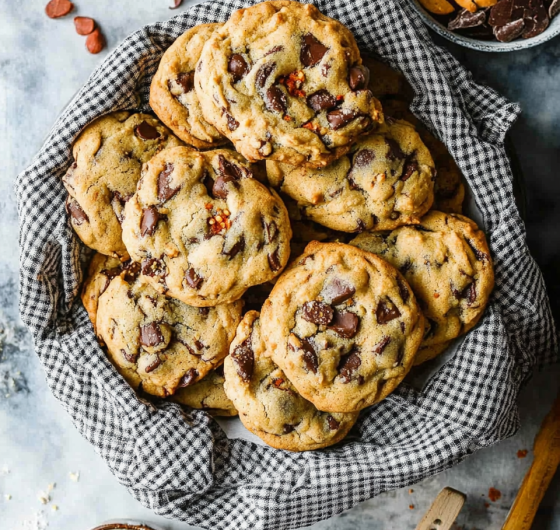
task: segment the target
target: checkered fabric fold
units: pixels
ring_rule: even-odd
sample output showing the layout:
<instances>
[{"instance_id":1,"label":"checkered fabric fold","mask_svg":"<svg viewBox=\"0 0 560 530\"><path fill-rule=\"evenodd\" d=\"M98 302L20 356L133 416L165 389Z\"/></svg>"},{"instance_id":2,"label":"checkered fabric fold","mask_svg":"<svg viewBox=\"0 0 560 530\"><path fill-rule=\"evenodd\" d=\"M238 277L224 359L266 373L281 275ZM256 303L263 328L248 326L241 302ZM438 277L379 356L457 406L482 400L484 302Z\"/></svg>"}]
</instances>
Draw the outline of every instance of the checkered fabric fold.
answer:
<instances>
[{"instance_id":1,"label":"checkered fabric fold","mask_svg":"<svg viewBox=\"0 0 560 530\"><path fill-rule=\"evenodd\" d=\"M196 24L225 21L234 10L252 4L233 0L219 0L192 7L169 21L150 25L129 36L99 67L58 119L43 147L17 181L21 255L21 317L31 331L52 392L70 414L78 430L95 447L120 482L144 505L164 516L212 529L295 529L332 516L382 492L409 485L452 466L477 449L512 435L518 427L516 396L535 365L554 361L558 354L557 339L541 274L527 249L524 226L514 202L511 171L503 146L504 135L519 114L519 108L488 88L474 83L469 73L445 51L435 46L407 0L319 0L316 4L321 11L351 28L362 50L375 53L405 74L417 95L411 110L447 145L467 179L482 215L495 263L496 288L480 325L468 334L456 354L430 380L422 392L404 384L382 402L364 411L347 442L330 449L299 454L281 451L242 440L228 440L219 426L203 411L184 412L175 404L163 403L155 407L140 401L112 366L100 348L78 294L82 278L80 258L83 248L71 227L63 206L67 195L60 180L72 161L71 144L85 125L102 114L121 109L137 109L139 94L142 110L147 110L149 84L164 50L182 33Z\"/></svg>"}]
</instances>

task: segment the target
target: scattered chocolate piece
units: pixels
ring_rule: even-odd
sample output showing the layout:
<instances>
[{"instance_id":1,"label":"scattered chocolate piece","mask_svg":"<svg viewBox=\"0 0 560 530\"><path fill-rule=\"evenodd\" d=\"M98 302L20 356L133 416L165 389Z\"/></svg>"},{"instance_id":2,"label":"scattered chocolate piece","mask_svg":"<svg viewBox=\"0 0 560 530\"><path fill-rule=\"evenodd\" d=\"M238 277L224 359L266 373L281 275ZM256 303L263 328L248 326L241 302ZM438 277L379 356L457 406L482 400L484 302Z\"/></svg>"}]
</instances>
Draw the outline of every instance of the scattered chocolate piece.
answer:
<instances>
[{"instance_id":1,"label":"scattered chocolate piece","mask_svg":"<svg viewBox=\"0 0 560 530\"><path fill-rule=\"evenodd\" d=\"M228 70L232 75L234 82L241 80L250 70L248 65L246 61L242 55L238 54L231 55L228 65Z\"/></svg>"},{"instance_id":2,"label":"scattered chocolate piece","mask_svg":"<svg viewBox=\"0 0 560 530\"><path fill-rule=\"evenodd\" d=\"M203 282L203 278L198 275L193 268L189 268L187 272L185 274L185 279L188 285L192 288L198 290Z\"/></svg>"},{"instance_id":3,"label":"scattered chocolate piece","mask_svg":"<svg viewBox=\"0 0 560 530\"><path fill-rule=\"evenodd\" d=\"M329 110L336 107L337 103L336 98L325 89L323 89L316 92L307 98L307 103L314 111L318 112L322 110Z\"/></svg>"},{"instance_id":4,"label":"scattered chocolate piece","mask_svg":"<svg viewBox=\"0 0 560 530\"><path fill-rule=\"evenodd\" d=\"M328 50L328 48L322 44L312 35L309 33L303 36L303 43L301 47L300 58L305 67L310 67L319 63Z\"/></svg>"},{"instance_id":5,"label":"scattered chocolate piece","mask_svg":"<svg viewBox=\"0 0 560 530\"><path fill-rule=\"evenodd\" d=\"M76 16L74 19L75 29L78 34L84 36L88 35L94 31L95 27L95 23L94 19L88 17Z\"/></svg>"},{"instance_id":6,"label":"scattered chocolate piece","mask_svg":"<svg viewBox=\"0 0 560 530\"><path fill-rule=\"evenodd\" d=\"M338 430L341 424L330 415L328 415L327 418L327 422L330 430Z\"/></svg>"},{"instance_id":7,"label":"scattered chocolate piece","mask_svg":"<svg viewBox=\"0 0 560 530\"><path fill-rule=\"evenodd\" d=\"M180 188L170 188L171 175L174 169L174 165L171 163L166 163L165 169L158 175L157 185L158 191L158 198L162 203L165 202L171 198L178 192Z\"/></svg>"},{"instance_id":8,"label":"scattered chocolate piece","mask_svg":"<svg viewBox=\"0 0 560 530\"><path fill-rule=\"evenodd\" d=\"M508 23L502 26L494 26L493 32L497 40L501 42L510 42L515 39L522 35L523 31L525 27L525 23L523 19L519 19Z\"/></svg>"},{"instance_id":9,"label":"scattered chocolate piece","mask_svg":"<svg viewBox=\"0 0 560 530\"><path fill-rule=\"evenodd\" d=\"M461 9L456 18L452 20L448 23L448 29L453 30L471 28L479 26L486 22L486 11L481 9L480 9L475 12L471 12L465 9Z\"/></svg>"},{"instance_id":10,"label":"scattered chocolate piece","mask_svg":"<svg viewBox=\"0 0 560 530\"><path fill-rule=\"evenodd\" d=\"M386 302L382 300L378 305L376 312L376 317L379 324L385 324L400 316L401 315L397 307L390 303L390 305Z\"/></svg>"},{"instance_id":11,"label":"scattered chocolate piece","mask_svg":"<svg viewBox=\"0 0 560 530\"><path fill-rule=\"evenodd\" d=\"M67 0L52 0L46 5L45 11L48 17L53 19L62 17L70 13L74 8L74 4Z\"/></svg>"},{"instance_id":12,"label":"scattered chocolate piece","mask_svg":"<svg viewBox=\"0 0 560 530\"><path fill-rule=\"evenodd\" d=\"M251 337L250 337L235 348L231 356L236 365L237 372L243 381L246 383L250 382L254 368L254 355L251 346Z\"/></svg>"},{"instance_id":13,"label":"scattered chocolate piece","mask_svg":"<svg viewBox=\"0 0 560 530\"><path fill-rule=\"evenodd\" d=\"M196 369L192 368L190 368L181 378L178 384L178 388L183 388L188 386L194 383L199 374L198 373Z\"/></svg>"},{"instance_id":14,"label":"scattered chocolate piece","mask_svg":"<svg viewBox=\"0 0 560 530\"><path fill-rule=\"evenodd\" d=\"M341 378L342 383L349 383L352 379L354 372L358 369L361 364L361 360L359 355L357 351L353 351L347 355L341 357L338 368L339 374Z\"/></svg>"},{"instance_id":15,"label":"scattered chocolate piece","mask_svg":"<svg viewBox=\"0 0 560 530\"><path fill-rule=\"evenodd\" d=\"M91 54L96 54L101 52L105 46L105 40L102 34L98 28L97 28L87 36L86 41L86 47Z\"/></svg>"},{"instance_id":16,"label":"scattered chocolate piece","mask_svg":"<svg viewBox=\"0 0 560 530\"><path fill-rule=\"evenodd\" d=\"M326 325L330 323L333 317L333 309L328 305L319 301L311 301L305 303L302 308L302 317L309 322L319 325Z\"/></svg>"},{"instance_id":17,"label":"scattered chocolate piece","mask_svg":"<svg viewBox=\"0 0 560 530\"><path fill-rule=\"evenodd\" d=\"M344 338L351 338L356 335L359 324L359 317L354 313L347 311L343 312L335 310L332 320L328 328L336 332L340 336Z\"/></svg>"},{"instance_id":18,"label":"scattered chocolate piece","mask_svg":"<svg viewBox=\"0 0 560 530\"><path fill-rule=\"evenodd\" d=\"M141 223L141 236L144 237L147 235L153 235L155 231L159 218L159 213L155 207L151 206L143 210L142 214Z\"/></svg>"},{"instance_id":19,"label":"scattered chocolate piece","mask_svg":"<svg viewBox=\"0 0 560 530\"><path fill-rule=\"evenodd\" d=\"M157 129L145 121L143 121L138 125L136 126L135 131L137 136L143 140L153 140L159 138L160 134Z\"/></svg>"},{"instance_id":20,"label":"scattered chocolate piece","mask_svg":"<svg viewBox=\"0 0 560 530\"><path fill-rule=\"evenodd\" d=\"M164 341L164 337L158 324L154 322L152 322L149 324L140 327L140 342L143 346L152 347L156 346L160 344Z\"/></svg>"}]
</instances>

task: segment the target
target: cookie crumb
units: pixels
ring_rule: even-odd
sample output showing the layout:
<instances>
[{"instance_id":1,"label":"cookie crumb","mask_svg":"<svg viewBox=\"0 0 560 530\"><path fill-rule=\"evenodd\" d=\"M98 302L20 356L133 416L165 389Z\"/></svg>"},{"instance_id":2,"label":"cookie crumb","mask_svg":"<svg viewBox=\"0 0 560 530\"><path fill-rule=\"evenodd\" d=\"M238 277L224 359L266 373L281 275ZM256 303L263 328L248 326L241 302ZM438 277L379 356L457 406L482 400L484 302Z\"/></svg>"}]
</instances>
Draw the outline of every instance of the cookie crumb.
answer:
<instances>
[{"instance_id":1,"label":"cookie crumb","mask_svg":"<svg viewBox=\"0 0 560 530\"><path fill-rule=\"evenodd\" d=\"M411 488L411 489L408 490L408 493L411 494L415 491Z\"/></svg>"},{"instance_id":2,"label":"cookie crumb","mask_svg":"<svg viewBox=\"0 0 560 530\"><path fill-rule=\"evenodd\" d=\"M58 509L58 505L54 504L53 504L51 508L52 508L52 511L58 511L59 507Z\"/></svg>"},{"instance_id":3,"label":"cookie crumb","mask_svg":"<svg viewBox=\"0 0 560 530\"><path fill-rule=\"evenodd\" d=\"M12 495L10 494L5 494L4 496L7 501L11 500L12 499Z\"/></svg>"},{"instance_id":4,"label":"cookie crumb","mask_svg":"<svg viewBox=\"0 0 560 530\"><path fill-rule=\"evenodd\" d=\"M50 502L50 498L49 495L42 492L40 494L39 492L38 498L41 503L41 504L45 505L49 503Z\"/></svg>"},{"instance_id":5,"label":"cookie crumb","mask_svg":"<svg viewBox=\"0 0 560 530\"><path fill-rule=\"evenodd\" d=\"M527 448L522 450L518 450L517 455L518 458L525 458L527 456L528 452Z\"/></svg>"},{"instance_id":6,"label":"cookie crumb","mask_svg":"<svg viewBox=\"0 0 560 530\"><path fill-rule=\"evenodd\" d=\"M72 481L77 482L78 482L80 477L80 473L79 471L75 473L73 472L69 472L69 476Z\"/></svg>"},{"instance_id":7,"label":"cookie crumb","mask_svg":"<svg viewBox=\"0 0 560 530\"><path fill-rule=\"evenodd\" d=\"M491 501L494 502L498 501L501 497L502 496L500 491L498 489L491 487L489 489L488 496Z\"/></svg>"},{"instance_id":8,"label":"cookie crumb","mask_svg":"<svg viewBox=\"0 0 560 530\"><path fill-rule=\"evenodd\" d=\"M410 504L409 507L409 509L413 510L415 507L413 504Z\"/></svg>"},{"instance_id":9,"label":"cookie crumb","mask_svg":"<svg viewBox=\"0 0 560 530\"><path fill-rule=\"evenodd\" d=\"M56 483L52 483L48 484L47 488L47 492L49 493L53 491L56 486Z\"/></svg>"},{"instance_id":10,"label":"cookie crumb","mask_svg":"<svg viewBox=\"0 0 560 530\"><path fill-rule=\"evenodd\" d=\"M490 506L491 505L487 502L485 502L484 505L485 508L489 508Z\"/></svg>"}]
</instances>

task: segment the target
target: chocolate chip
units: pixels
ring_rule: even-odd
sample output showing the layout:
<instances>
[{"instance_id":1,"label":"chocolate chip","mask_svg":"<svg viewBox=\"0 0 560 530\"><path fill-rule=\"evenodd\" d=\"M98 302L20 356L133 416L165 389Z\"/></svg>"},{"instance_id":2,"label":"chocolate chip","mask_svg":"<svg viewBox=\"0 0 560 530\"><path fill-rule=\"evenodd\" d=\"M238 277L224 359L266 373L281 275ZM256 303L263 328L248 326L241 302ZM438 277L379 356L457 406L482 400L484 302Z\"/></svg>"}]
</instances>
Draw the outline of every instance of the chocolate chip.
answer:
<instances>
[{"instance_id":1,"label":"chocolate chip","mask_svg":"<svg viewBox=\"0 0 560 530\"><path fill-rule=\"evenodd\" d=\"M288 434L294 431L295 430L295 426L289 424L285 424L283 427L283 434Z\"/></svg>"},{"instance_id":2,"label":"chocolate chip","mask_svg":"<svg viewBox=\"0 0 560 530\"><path fill-rule=\"evenodd\" d=\"M145 121L142 121L135 129L137 136L144 140L151 140L159 138L160 134L157 129Z\"/></svg>"},{"instance_id":3,"label":"chocolate chip","mask_svg":"<svg viewBox=\"0 0 560 530\"><path fill-rule=\"evenodd\" d=\"M339 374L341 378L342 383L346 384L350 382L355 371L359 368L361 364L361 360L359 355L357 351L353 351L347 355L341 357L338 367Z\"/></svg>"},{"instance_id":4,"label":"chocolate chip","mask_svg":"<svg viewBox=\"0 0 560 530\"><path fill-rule=\"evenodd\" d=\"M493 31L495 36L498 41L503 42L509 42L517 38L522 34L525 27L525 23L523 19L519 19L508 23L502 26L496 26Z\"/></svg>"},{"instance_id":5,"label":"chocolate chip","mask_svg":"<svg viewBox=\"0 0 560 530\"><path fill-rule=\"evenodd\" d=\"M328 329L335 331L340 336L344 338L351 338L356 335L359 324L359 317L354 313L347 311L342 312L335 309L333 317Z\"/></svg>"},{"instance_id":6,"label":"chocolate chip","mask_svg":"<svg viewBox=\"0 0 560 530\"><path fill-rule=\"evenodd\" d=\"M312 372L316 374L318 370L318 358L314 348L312 344L308 340L304 339L300 339L301 344L300 348L303 352L302 357L308 371Z\"/></svg>"},{"instance_id":7,"label":"chocolate chip","mask_svg":"<svg viewBox=\"0 0 560 530\"><path fill-rule=\"evenodd\" d=\"M200 341L199 340L195 340L194 343L195 346L199 351L205 348L204 344Z\"/></svg>"},{"instance_id":8,"label":"chocolate chip","mask_svg":"<svg viewBox=\"0 0 560 530\"><path fill-rule=\"evenodd\" d=\"M156 359L149 365L145 368L145 372L148 373L152 372L162 364L162 360L158 357L156 357Z\"/></svg>"},{"instance_id":9,"label":"chocolate chip","mask_svg":"<svg viewBox=\"0 0 560 530\"><path fill-rule=\"evenodd\" d=\"M357 152L354 157L353 162L353 166L360 168L364 167L370 164L375 158L375 152L371 150L367 149L362 149Z\"/></svg>"},{"instance_id":10,"label":"chocolate chip","mask_svg":"<svg viewBox=\"0 0 560 530\"><path fill-rule=\"evenodd\" d=\"M337 106L337 102L336 98L325 89L322 89L309 96L307 100L308 105L315 111L318 112L322 110L329 110Z\"/></svg>"},{"instance_id":11,"label":"chocolate chip","mask_svg":"<svg viewBox=\"0 0 560 530\"><path fill-rule=\"evenodd\" d=\"M328 50L328 48L322 44L312 35L309 33L303 36L303 42L301 47L300 58L305 67L313 66L319 63Z\"/></svg>"},{"instance_id":12,"label":"chocolate chip","mask_svg":"<svg viewBox=\"0 0 560 530\"><path fill-rule=\"evenodd\" d=\"M409 297L409 291L403 280L398 276L396 278L400 295L404 303L406 303Z\"/></svg>"},{"instance_id":13,"label":"chocolate chip","mask_svg":"<svg viewBox=\"0 0 560 530\"><path fill-rule=\"evenodd\" d=\"M229 256L230 260L234 258L239 252L244 250L245 246L245 240L243 236L241 236L241 237L230 249L226 251L227 250L222 249L222 254L225 255ZM225 244L224 247L225 249Z\"/></svg>"},{"instance_id":14,"label":"chocolate chip","mask_svg":"<svg viewBox=\"0 0 560 530\"><path fill-rule=\"evenodd\" d=\"M459 29L463 29L470 28L482 25L486 22L486 11L481 9L473 13L465 9L461 9L455 18L448 23L448 29L453 31Z\"/></svg>"},{"instance_id":15,"label":"chocolate chip","mask_svg":"<svg viewBox=\"0 0 560 530\"><path fill-rule=\"evenodd\" d=\"M265 85L268 78L276 67L276 63L267 63L262 65L257 72L256 77L256 84L259 89L263 89Z\"/></svg>"},{"instance_id":16,"label":"chocolate chip","mask_svg":"<svg viewBox=\"0 0 560 530\"><path fill-rule=\"evenodd\" d=\"M233 132L234 131L239 127L239 122L224 109L222 113L226 115L227 125L229 130Z\"/></svg>"},{"instance_id":17,"label":"chocolate chip","mask_svg":"<svg viewBox=\"0 0 560 530\"><path fill-rule=\"evenodd\" d=\"M282 266L279 258L279 249L278 247L270 254L268 254L268 262L271 270L275 272L279 270Z\"/></svg>"},{"instance_id":18,"label":"chocolate chip","mask_svg":"<svg viewBox=\"0 0 560 530\"><path fill-rule=\"evenodd\" d=\"M251 336L242 343L237 346L236 347L231 355L232 359L236 364L236 369L238 374L245 383L250 382L254 368L254 355L251 346Z\"/></svg>"},{"instance_id":19,"label":"chocolate chip","mask_svg":"<svg viewBox=\"0 0 560 530\"><path fill-rule=\"evenodd\" d=\"M391 337L387 336L385 336L381 341L374 346L373 351L374 354L382 354L382 353L386 347L391 341Z\"/></svg>"},{"instance_id":20,"label":"chocolate chip","mask_svg":"<svg viewBox=\"0 0 560 530\"><path fill-rule=\"evenodd\" d=\"M153 235L155 231L159 218L159 213L155 207L151 206L143 210L141 220L141 236L144 237L147 235Z\"/></svg>"},{"instance_id":21,"label":"chocolate chip","mask_svg":"<svg viewBox=\"0 0 560 530\"><path fill-rule=\"evenodd\" d=\"M267 91L264 99L265 103L265 106L270 112L285 113L287 108L287 100L285 95L280 88L275 86L271 86Z\"/></svg>"},{"instance_id":22,"label":"chocolate chip","mask_svg":"<svg viewBox=\"0 0 560 530\"><path fill-rule=\"evenodd\" d=\"M369 70L365 67L352 67L349 72L349 84L351 89L355 91L366 88L369 80Z\"/></svg>"},{"instance_id":23,"label":"chocolate chip","mask_svg":"<svg viewBox=\"0 0 560 530\"><path fill-rule=\"evenodd\" d=\"M179 381L178 386L179 388L183 388L188 386L194 383L199 374L198 373L196 369L192 368L190 368L181 378Z\"/></svg>"},{"instance_id":24,"label":"chocolate chip","mask_svg":"<svg viewBox=\"0 0 560 530\"><path fill-rule=\"evenodd\" d=\"M407 157L399 145L394 139L390 138L386 138L385 140L388 147L387 155L386 155L388 159L392 161L404 159Z\"/></svg>"},{"instance_id":25,"label":"chocolate chip","mask_svg":"<svg viewBox=\"0 0 560 530\"><path fill-rule=\"evenodd\" d=\"M81 226L84 222L89 222L89 219L87 215L81 207L76 200L69 196L66 202L66 209L77 226Z\"/></svg>"},{"instance_id":26,"label":"chocolate chip","mask_svg":"<svg viewBox=\"0 0 560 530\"><path fill-rule=\"evenodd\" d=\"M410 160L406 162L403 168L403 172L400 180L401 180L405 182L411 177L414 172L418 172L419 171L419 167L417 162L415 161L410 161Z\"/></svg>"},{"instance_id":27,"label":"chocolate chip","mask_svg":"<svg viewBox=\"0 0 560 530\"><path fill-rule=\"evenodd\" d=\"M170 177L174 169L174 165L171 163L166 163L165 168L158 176L157 184L158 192L158 198L160 202L164 202L168 200L174 196L178 192L180 188L170 188Z\"/></svg>"},{"instance_id":28,"label":"chocolate chip","mask_svg":"<svg viewBox=\"0 0 560 530\"><path fill-rule=\"evenodd\" d=\"M401 315L398 309L392 302L388 303L382 300L378 305L376 313L377 320L379 324L386 324Z\"/></svg>"},{"instance_id":29,"label":"chocolate chip","mask_svg":"<svg viewBox=\"0 0 560 530\"><path fill-rule=\"evenodd\" d=\"M136 363L138 356L138 354L133 354L128 352L124 349L121 349L120 351L125 359L126 360L131 363Z\"/></svg>"},{"instance_id":30,"label":"chocolate chip","mask_svg":"<svg viewBox=\"0 0 560 530\"><path fill-rule=\"evenodd\" d=\"M192 288L198 290L203 282L203 278L197 274L193 268L189 268L187 272L185 274L185 279L188 285Z\"/></svg>"},{"instance_id":31,"label":"chocolate chip","mask_svg":"<svg viewBox=\"0 0 560 530\"><path fill-rule=\"evenodd\" d=\"M241 80L250 70L248 65L246 61L242 55L238 54L231 55L228 65L228 70L232 75L234 82Z\"/></svg>"},{"instance_id":32,"label":"chocolate chip","mask_svg":"<svg viewBox=\"0 0 560 530\"><path fill-rule=\"evenodd\" d=\"M334 278L327 286L324 290L323 294L325 298L330 299L332 305L337 305L341 304L352 297L356 291L355 287L345 282L338 278Z\"/></svg>"},{"instance_id":33,"label":"chocolate chip","mask_svg":"<svg viewBox=\"0 0 560 530\"><path fill-rule=\"evenodd\" d=\"M156 346L160 344L164 341L164 337L158 324L152 321L151 323L140 327L140 343L144 346L151 347Z\"/></svg>"},{"instance_id":34,"label":"chocolate chip","mask_svg":"<svg viewBox=\"0 0 560 530\"><path fill-rule=\"evenodd\" d=\"M327 120L329 124L333 130L337 130L347 124L353 120L357 117L357 113L355 111L348 109L337 109L332 111L327 114Z\"/></svg>"},{"instance_id":35,"label":"chocolate chip","mask_svg":"<svg viewBox=\"0 0 560 530\"><path fill-rule=\"evenodd\" d=\"M194 86L194 76L195 76L194 72L189 72L187 73L181 73L177 76L175 80L177 84L181 86L183 93L187 93L193 90Z\"/></svg>"},{"instance_id":36,"label":"chocolate chip","mask_svg":"<svg viewBox=\"0 0 560 530\"><path fill-rule=\"evenodd\" d=\"M198 310L200 315L207 316L209 313L210 309L207 307L199 307Z\"/></svg>"},{"instance_id":37,"label":"chocolate chip","mask_svg":"<svg viewBox=\"0 0 560 530\"><path fill-rule=\"evenodd\" d=\"M225 177L220 176L213 182L212 195L215 198L226 199L228 192L226 185L226 183L234 179L232 179Z\"/></svg>"},{"instance_id":38,"label":"chocolate chip","mask_svg":"<svg viewBox=\"0 0 560 530\"><path fill-rule=\"evenodd\" d=\"M330 323L333 317L333 309L328 305L319 301L311 301L305 303L302 308L302 317L309 322L319 325L326 325Z\"/></svg>"},{"instance_id":39,"label":"chocolate chip","mask_svg":"<svg viewBox=\"0 0 560 530\"><path fill-rule=\"evenodd\" d=\"M156 258L150 258L142 261L141 265L142 269L142 274L150 277L159 276L163 277L167 274L165 269L165 265L163 261Z\"/></svg>"},{"instance_id":40,"label":"chocolate chip","mask_svg":"<svg viewBox=\"0 0 560 530\"><path fill-rule=\"evenodd\" d=\"M338 430L340 426L340 423L336 420L335 420L333 416L329 415L327 417L327 422L330 430Z\"/></svg>"}]
</instances>

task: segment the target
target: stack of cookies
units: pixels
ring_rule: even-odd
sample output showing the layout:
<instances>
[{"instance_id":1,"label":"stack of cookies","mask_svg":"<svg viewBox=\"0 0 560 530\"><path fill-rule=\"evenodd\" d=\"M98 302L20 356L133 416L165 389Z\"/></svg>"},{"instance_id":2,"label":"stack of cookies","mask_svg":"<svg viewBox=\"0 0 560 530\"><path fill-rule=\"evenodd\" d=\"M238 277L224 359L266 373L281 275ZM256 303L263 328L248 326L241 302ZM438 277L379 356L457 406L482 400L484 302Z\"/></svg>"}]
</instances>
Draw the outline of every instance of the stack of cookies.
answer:
<instances>
[{"instance_id":1,"label":"stack of cookies","mask_svg":"<svg viewBox=\"0 0 560 530\"><path fill-rule=\"evenodd\" d=\"M95 251L81 297L100 342L115 367L135 390L220 415L239 415L245 427L273 447L296 451L324 448L343 439L355 423L361 410L382 400L397 387L413 366L437 355L479 321L493 286L493 267L485 238L474 222L460 214L464 193L460 172L443 145L419 124L407 108L413 94L403 77L375 59L361 57L353 35L344 25L321 14L314 6L279 0L235 12L227 23L200 25L185 32L164 54L151 86L150 104L157 116L122 111L97 119L82 132L73 145L74 162L63 180L68 192L67 209L72 226L83 242Z\"/></svg>"}]
</instances>

